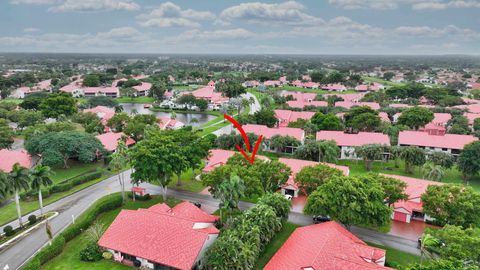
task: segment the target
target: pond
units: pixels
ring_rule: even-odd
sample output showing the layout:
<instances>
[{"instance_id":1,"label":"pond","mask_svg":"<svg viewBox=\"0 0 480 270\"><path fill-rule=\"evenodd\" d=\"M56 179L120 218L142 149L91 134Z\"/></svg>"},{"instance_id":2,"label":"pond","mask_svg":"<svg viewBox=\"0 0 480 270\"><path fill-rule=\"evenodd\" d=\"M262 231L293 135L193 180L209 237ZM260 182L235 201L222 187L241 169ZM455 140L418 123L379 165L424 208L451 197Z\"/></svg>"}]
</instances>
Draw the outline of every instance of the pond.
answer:
<instances>
[{"instance_id":1,"label":"pond","mask_svg":"<svg viewBox=\"0 0 480 270\"><path fill-rule=\"evenodd\" d=\"M176 112L176 119L186 125L199 126L204 124L211 120L215 119L218 116L208 114L192 113L184 113ZM168 112L156 112L144 107L143 108L143 104L137 103L122 103L120 104L123 108L123 111L130 114L132 110L136 110L138 114L151 114L155 115L160 118L161 117L170 117L172 113ZM197 119L198 121L196 122L192 119Z\"/></svg>"}]
</instances>

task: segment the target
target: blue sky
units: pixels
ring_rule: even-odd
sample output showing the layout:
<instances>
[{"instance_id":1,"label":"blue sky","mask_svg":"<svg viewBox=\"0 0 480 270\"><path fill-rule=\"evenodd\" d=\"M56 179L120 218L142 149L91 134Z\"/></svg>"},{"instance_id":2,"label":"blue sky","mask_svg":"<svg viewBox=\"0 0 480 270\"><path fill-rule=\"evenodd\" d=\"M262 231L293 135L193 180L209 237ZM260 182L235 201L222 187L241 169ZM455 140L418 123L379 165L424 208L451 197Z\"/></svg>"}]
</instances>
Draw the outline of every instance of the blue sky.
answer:
<instances>
[{"instance_id":1,"label":"blue sky","mask_svg":"<svg viewBox=\"0 0 480 270\"><path fill-rule=\"evenodd\" d=\"M1 0L0 5L0 52L71 52L104 53L232 53L239 54L262 53L322 54L480 54L480 0L382 0L266 1L256 2L217 0L167 1L139 0Z\"/></svg>"}]
</instances>

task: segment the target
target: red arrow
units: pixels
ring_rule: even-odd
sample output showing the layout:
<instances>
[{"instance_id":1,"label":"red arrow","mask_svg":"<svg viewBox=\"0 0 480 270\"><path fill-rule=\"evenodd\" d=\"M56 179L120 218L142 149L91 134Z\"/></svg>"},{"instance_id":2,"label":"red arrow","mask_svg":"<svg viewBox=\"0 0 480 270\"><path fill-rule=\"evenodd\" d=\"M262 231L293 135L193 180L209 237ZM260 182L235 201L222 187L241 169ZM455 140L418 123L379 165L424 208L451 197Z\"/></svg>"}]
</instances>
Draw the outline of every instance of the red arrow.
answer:
<instances>
[{"instance_id":1,"label":"red arrow","mask_svg":"<svg viewBox=\"0 0 480 270\"><path fill-rule=\"evenodd\" d=\"M251 152L251 147L246 133L243 129L241 125L234 119L228 115L224 114L224 118L231 122L239 131L241 134L246 145L248 152ZM235 146L246 159L252 164L254 163L255 156L259 148L263 135L260 135L254 147L254 149L250 158L245 151L237 144Z\"/></svg>"}]
</instances>

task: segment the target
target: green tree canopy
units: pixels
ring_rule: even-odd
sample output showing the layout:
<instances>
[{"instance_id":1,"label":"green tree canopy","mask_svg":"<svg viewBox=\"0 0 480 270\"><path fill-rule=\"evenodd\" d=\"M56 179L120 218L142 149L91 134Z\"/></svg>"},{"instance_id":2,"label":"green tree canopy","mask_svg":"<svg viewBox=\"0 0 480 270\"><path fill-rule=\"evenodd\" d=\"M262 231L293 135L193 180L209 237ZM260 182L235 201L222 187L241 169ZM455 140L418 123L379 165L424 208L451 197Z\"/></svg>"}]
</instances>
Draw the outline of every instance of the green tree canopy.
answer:
<instances>
[{"instance_id":1,"label":"green tree canopy","mask_svg":"<svg viewBox=\"0 0 480 270\"><path fill-rule=\"evenodd\" d=\"M316 215L328 215L333 219L343 224L348 227L352 225L383 226L389 224L392 212L391 208L384 204L384 200L386 195L382 188L381 184L374 180L365 181L357 177L335 177L322 185L308 197L304 210L305 214Z\"/></svg>"},{"instance_id":2,"label":"green tree canopy","mask_svg":"<svg viewBox=\"0 0 480 270\"><path fill-rule=\"evenodd\" d=\"M422 196L424 213L434 218L439 224L448 224L466 227L473 226L480 226L480 193L474 191L473 187L449 184L438 186L430 185Z\"/></svg>"},{"instance_id":3,"label":"green tree canopy","mask_svg":"<svg viewBox=\"0 0 480 270\"><path fill-rule=\"evenodd\" d=\"M426 161L425 152L423 149L413 146L408 146L403 148L401 153L401 157L405 162L405 168L407 173L413 173L413 170L415 166L422 166Z\"/></svg>"},{"instance_id":4,"label":"green tree canopy","mask_svg":"<svg viewBox=\"0 0 480 270\"><path fill-rule=\"evenodd\" d=\"M311 122L315 125L316 125L317 130L342 130L343 128L342 120L335 115L331 113L326 114L320 113L322 112L318 112L312 117Z\"/></svg>"},{"instance_id":5,"label":"green tree canopy","mask_svg":"<svg viewBox=\"0 0 480 270\"><path fill-rule=\"evenodd\" d=\"M457 163L458 167L463 174L465 180L479 173L480 171L480 141L475 141L465 146L463 150L460 154L458 158Z\"/></svg>"},{"instance_id":6,"label":"green tree canopy","mask_svg":"<svg viewBox=\"0 0 480 270\"><path fill-rule=\"evenodd\" d=\"M83 132L73 131L63 131L61 132L51 132L30 137L25 143L25 147L30 154L40 155L42 160L42 165L53 166L57 166L62 164L66 169L68 166L67 161L71 158L75 158L84 163L95 161L98 153L107 153L100 141L92 135Z\"/></svg>"},{"instance_id":7,"label":"green tree canopy","mask_svg":"<svg viewBox=\"0 0 480 270\"><path fill-rule=\"evenodd\" d=\"M376 111L367 106L355 106L346 113L344 117L346 126L351 128L357 131L373 131L380 127L381 120Z\"/></svg>"},{"instance_id":8,"label":"green tree canopy","mask_svg":"<svg viewBox=\"0 0 480 270\"><path fill-rule=\"evenodd\" d=\"M407 126L411 128L416 130L419 128L424 126L429 123L434 119L434 115L433 112L426 108L420 107L413 107L407 109L403 111L397 121L398 124Z\"/></svg>"},{"instance_id":9,"label":"green tree canopy","mask_svg":"<svg viewBox=\"0 0 480 270\"><path fill-rule=\"evenodd\" d=\"M70 93L60 92L62 93L53 93L44 98L41 104L40 104L39 108L45 117L57 118L61 115L68 116L72 115L77 112L77 108L75 99L71 95Z\"/></svg>"},{"instance_id":10,"label":"green tree canopy","mask_svg":"<svg viewBox=\"0 0 480 270\"><path fill-rule=\"evenodd\" d=\"M295 176L295 181L298 185L300 189L304 191L306 195L310 195L314 191L320 186L328 181L333 178L341 176L344 174L340 170L333 168L323 164L317 164L319 165L305 167L299 172Z\"/></svg>"}]
</instances>

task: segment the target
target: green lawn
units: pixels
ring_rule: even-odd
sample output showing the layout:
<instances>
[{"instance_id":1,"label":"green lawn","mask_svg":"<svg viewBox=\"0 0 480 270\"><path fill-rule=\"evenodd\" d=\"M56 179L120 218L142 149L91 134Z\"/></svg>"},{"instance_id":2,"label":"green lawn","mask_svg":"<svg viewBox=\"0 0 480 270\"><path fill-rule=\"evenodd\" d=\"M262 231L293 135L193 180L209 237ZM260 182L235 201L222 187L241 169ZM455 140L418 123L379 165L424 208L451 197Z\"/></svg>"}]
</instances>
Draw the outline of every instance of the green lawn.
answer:
<instances>
[{"instance_id":1,"label":"green lawn","mask_svg":"<svg viewBox=\"0 0 480 270\"><path fill-rule=\"evenodd\" d=\"M152 103L156 100L153 97L143 96L139 97L120 97L116 99L119 103Z\"/></svg>"},{"instance_id":2,"label":"green lawn","mask_svg":"<svg viewBox=\"0 0 480 270\"><path fill-rule=\"evenodd\" d=\"M82 184L74 187L71 190L54 194L43 200L44 206L54 202L74 193L87 187L97 183L109 177L109 175L104 176L104 177L91 181ZM5 224L17 218L15 203L11 203L1 208L0 215L0 224ZM21 201L20 203L22 214L23 216L38 209L39 207L38 201ZM59 178L58 175L54 175L58 178L54 181L59 182L62 180L67 178ZM65 175L71 177L76 175L65 173ZM79 172L82 173L82 170L78 169Z\"/></svg>"},{"instance_id":3,"label":"green lawn","mask_svg":"<svg viewBox=\"0 0 480 270\"><path fill-rule=\"evenodd\" d=\"M389 263L393 262L401 265L402 266L406 266L411 264L420 263L420 257L415 255L384 246L367 242L368 245L372 246L386 250L386 262Z\"/></svg>"},{"instance_id":4,"label":"green lawn","mask_svg":"<svg viewBox=\"0 0 480 270\"><path fill-rule=\"evenodd\" d=\"M172 181L171 182L168 186L170 188L181 190L183 190L193 192L198 192L202 191L205 187L201 181L197 181L194 177L199 174L200 174L200 170L195 170L195 173L193 173L192 169L187 170L189 171L184 172L181 176L181 181L182 185L181 186L177 186L178 179L177 176L172 177Z\"/></svg>"},{"instance_id":5,"label":"green lawn","mask_svg":"<svg viewBox=\"0 0 480 270\"><path fill-rule=\"evenodd\" d=\"M0 104L2 102L12 102L18 104L22 103L23 101L22 99L12 98L13 97L8 97L8 98L0 100Z\"/></svg>"},{"instance_id":6,"label":"green lawn","mask_svg":"<svg viewBox=\"0 0 480 270\"><path fill-rule=\"evenodd\" d=\"M395 168L393 160L386 163L380 162L374 162L373 164L372 171L374 172L397 175L407 176L417 178L424 178L422 173L419 168L416 168L414 174L406 174L405 169L404 161L400 162L400 168ZM349 166L350 170L350 175L359 175L367 173L363 161L359 160L358 161L350 160L339 160L337 163L340 165L345 165ZM443 177L442 182L453 183L462 183L462 174L455 168L451 168L453 169L446 170L445 176ZM478 176L473 179L469 183L475 190L480 191L480 177Z\"/></svg>"},{"instance_id":7,"label":"green lawn","mask_svg":"<svg viewBox=\"0 0 480 270\"><path fill-rule=\"evenodd\" d=\"M81 270L85 269L106 270L121 270L132 269L131 267L117 263L112 261L102 260L98 262L84 262L79 259L79 251L83 249L89 241L85 234L85 232L67 243L62 253L44 265L41 269L48 270ZM123 209L130 209L147 208L163 201L161 196L155 196L149 201L129 201L124 205ZM111 224L120 211L122 209L117 209L104 213L98 217L97 221L107 227ZM170 199L166 202L171 206L173 206L179 202L176 200Z\"/></svg>"},{"instance_id":8,"label":"green lawn","mask_svg":"<svg viewBox=\"0 0 480 270\"><path fill-rule=\"evenodd\" d=\"M82 174L87 172L94 171L94 170L102 167L104 163L102 162L104 161L97 161L99 162L85 164L78 161L72 160L68 161L69 168L65 168L61 167L52 169L53 173L52 179L54 183L57 183L62 181Z\"/></svg>"},{"instance_id":9,"label":"green lawn","mask_svg":"<svg viewBox=\"0 0 480 270\"><path fill-rule=\"evenodd\" d=\"M275 237L268 244L260 255L253 269L261 270L269 261L277 251L283 244L293 232L297 228L301 226L292 223L286 222L283 226L281 231L277 233Z\"/></svg>"}]
</instances>

